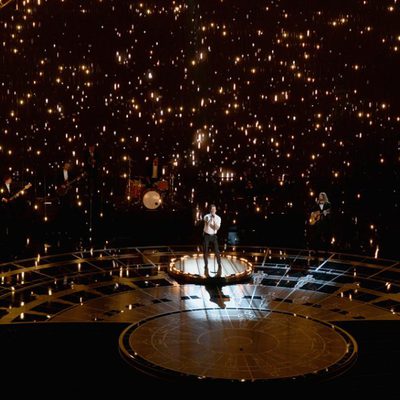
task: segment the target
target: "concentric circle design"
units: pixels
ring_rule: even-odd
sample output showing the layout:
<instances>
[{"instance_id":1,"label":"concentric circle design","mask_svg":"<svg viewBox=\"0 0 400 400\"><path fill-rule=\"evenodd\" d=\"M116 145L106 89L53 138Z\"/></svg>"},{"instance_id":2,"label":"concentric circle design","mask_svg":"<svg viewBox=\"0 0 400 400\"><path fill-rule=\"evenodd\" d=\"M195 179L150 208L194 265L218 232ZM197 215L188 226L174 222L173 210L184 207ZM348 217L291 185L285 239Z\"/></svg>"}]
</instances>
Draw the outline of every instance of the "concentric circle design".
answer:
<instances>
[{"instance_id":1,"label":"concentric circle design","mask_svg":"<svg viewBox=\"0 0 400 400\"><path fill-rule=\"evenodd\" d=\"M248 246L225 250L222 255L224 268L219 279L212 257L209 266L210 279L203 277L204 269L201 252L191 246L157 246L153 247L139 247L91 249L70 253L46 255L0 264L0 324L9 324L53 322L120 322L132 324L143 318L161 314L165 312L212 307L229 308L265 308L301 314L324 321L400 321L400 272L398 261L371 258L347 254L331 253L325 258L315 258L306 250L285 249ZM178 279L180 271L175 274L171 273L171 260L184 258L186 266L194 265L189 255L197 254L196 262L197 270L189 271L188 275L194 281ZM240 275L240 270L234 271L243 258L247 260L251 269L247 278L230 281Z\"/></svg>"},{"instance_id":2,"label":"concentric circle design","mask_svg":"<svg viewBox=\"0 0 400 400\"><path fill-rule=\"evenodd\" d=\"M228 284L243 282L249 279L253 271L253 265L247 259L233 255L221 256L221 268L218 274L215 254L210 254L208 258L208 264L210 267L207 271L204 266L203 254L196 253L191 255L185 255L178 258L175 257L170 260L168 272L171 276L180 282L204 284L209 284L213 281L219 281Z\"/></svg>"},{"instance_id":3,"label":"concentric circle design","mask_svg":"<svg viewBox=\"0 0 400 400\"><path fill-rule=\"evenodd\" d=\"M236 309L215 309L207 308L159 315L132 325L123 332L120 338L120 353L135 367L148 373L162 376L225 380L248 381L289 379L320 375L337 375L352 365L357 353L357 344L351 336L341 329L331 324L290 313L266 310Z\"/></svg>"}]
</instances>

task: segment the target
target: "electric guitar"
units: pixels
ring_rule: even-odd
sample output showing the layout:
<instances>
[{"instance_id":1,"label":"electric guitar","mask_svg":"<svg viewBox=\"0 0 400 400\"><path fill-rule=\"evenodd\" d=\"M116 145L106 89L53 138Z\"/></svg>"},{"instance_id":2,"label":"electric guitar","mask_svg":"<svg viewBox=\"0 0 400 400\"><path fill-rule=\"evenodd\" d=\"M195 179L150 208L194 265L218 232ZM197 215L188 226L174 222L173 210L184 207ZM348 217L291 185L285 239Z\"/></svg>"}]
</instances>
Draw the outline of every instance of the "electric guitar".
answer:
<instances>
[{"instance_id":1,"label":"electric guitar","mask_svg":"<svg viewBox=\"0 0 400 400\"><path fill-rule=\"evenodd\" d=\"M312 225L314 225L321 220L321 216L325 216L330 213L329 208L328 210L318 211L319 210L311 212L309 220L309 224Z\"/></svg>"},{"instance_id":2,"label":"electric guitar","mask_svg":"<svg viewBox=\"0 0 400 400\"><path fill-rule=\"evenodd\" d=\"M78 182L82 179L87 175L87 172L84 172L72 180L65 183L64 183L56 189L57 195L60 196L65 196L73 186L74 184Z\"/></svg>"},{"instance_id":3,"label":"electric guitar","mask_svg":"<svg viewBox=\"0 0 400 400\"><path fill-rule=\"evenodd\" d=\"M25 191L29 189L32 185L33 184L29 183L28 184L24 186L21 190L16 193L9 198L7 198L3 197L2 200L4 203L8 203L11 202L17 198L25 193Z\"/></svg>"}]
</instances>

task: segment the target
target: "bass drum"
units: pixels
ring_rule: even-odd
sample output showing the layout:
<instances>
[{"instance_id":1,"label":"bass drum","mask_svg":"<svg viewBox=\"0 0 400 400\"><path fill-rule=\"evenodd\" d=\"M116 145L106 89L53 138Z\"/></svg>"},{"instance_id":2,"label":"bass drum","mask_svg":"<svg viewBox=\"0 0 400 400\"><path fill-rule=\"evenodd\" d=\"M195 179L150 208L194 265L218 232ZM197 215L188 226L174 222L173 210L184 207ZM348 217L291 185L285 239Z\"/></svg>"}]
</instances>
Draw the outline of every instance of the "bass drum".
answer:
<instances>
[{"instance_id":1,"label":"bass drum","mask_svg":"<svg viewBox=\"0 0 400 400\"><path fill-rule=\"evenodd\" d=\"M143 196L143 205L147 208L151 210L157 209L161 204L162 202L161 196L157 191L153 190L148 190Z\"/></svg>"}]
</instances>

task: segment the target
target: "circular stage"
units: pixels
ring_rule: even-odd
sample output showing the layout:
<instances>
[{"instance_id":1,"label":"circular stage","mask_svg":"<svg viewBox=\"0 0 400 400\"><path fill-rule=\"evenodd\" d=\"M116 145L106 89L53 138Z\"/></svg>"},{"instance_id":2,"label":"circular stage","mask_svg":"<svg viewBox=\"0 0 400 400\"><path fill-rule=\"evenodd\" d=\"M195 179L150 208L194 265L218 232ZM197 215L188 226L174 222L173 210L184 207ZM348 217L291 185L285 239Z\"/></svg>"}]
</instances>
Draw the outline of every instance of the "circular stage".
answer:
<instances>
[{"instance_id":1,"label":"circular stage","mask_svg":"<svg viewBox=\"0 0 400 400\"><path fill-rule=\"evenodd\" d=\"M306 250L277 249L264 247L237 247L223 250L222 257L224 275L218 280L213 256L209 261L210 278L205 279L203 257L198 247L174 246L139 247L91 249L71 253L46 255L0 264L0 324L90 324L103 330L103 324L114 325L117 330L130 326L120 337L120 330L115 335L120 338L120 352L133 368L131 373L141 370L152 376L178 380L182 378L222 383L234 381L279 382L316 382L340 374L352 365L357 353L356 343L339 326L356 333L363 346L363 354L376 354L373 346L386 338L384 333L377 339L370 337L371 325L399 324L400 318L400 272L398 261L330 252L326 257L314 257ZM380 374L387 357L383 354L381 363L372 362L366 367ZM239 274L248 274L248 281L229 284ZM355 365L362 377L365 360Z\"/></svg>"},{"instance_id":2,"label":"circular stage","mask_svg":"<svg viewBox=\"0 0 400 400\"><path fill-rule=\"evenodd\" d=\"M180 281L193 283L208 284L216 280L220 281L223 284L237 283L246 281L252 274L253 268L252 264L245 258L232 255L221 256L221 270L219 275L215 254L211 254L208 258L208 271L205 270L203 255L197 253L190 256L186 255L179 258L173 258L170 263L168 271L171 276Z\"/></svg>"},{"instance_id":3,"label":"circular stage","mask_svg":"<svg viewBox=\"0 0 400 400\"><path fill-rule=\"evenodd\" d=\"M331 324L295 314L268 310L228 309L223 310L208 308L199 310L190 310L183 312L172 312L143 320L127 328L120 337L120 350L125 359L132 365L140 370L156 376L238 381L248 381L277 380L290 378L325 377L340 374L352 365L357 353L357 345L353 338L343 330Z\"/></svg>"}]
</instances>

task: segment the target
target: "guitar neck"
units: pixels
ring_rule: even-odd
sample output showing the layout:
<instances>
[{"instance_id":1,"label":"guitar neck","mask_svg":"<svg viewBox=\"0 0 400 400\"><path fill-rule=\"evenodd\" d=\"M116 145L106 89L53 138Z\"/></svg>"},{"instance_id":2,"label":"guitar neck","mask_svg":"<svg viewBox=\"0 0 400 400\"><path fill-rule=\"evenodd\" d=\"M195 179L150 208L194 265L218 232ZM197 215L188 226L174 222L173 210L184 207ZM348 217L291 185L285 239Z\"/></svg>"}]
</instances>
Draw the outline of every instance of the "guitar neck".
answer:
<instances>
[{"instance_id":1,"label":"guitar neck","mask_svg":"<svg viewBox=\"0 0 400 400\"><path fill-rule=\"evenodd\" d=\"M8 201L11 201L15 199L21 195L25 192L25 190L29 189L32 185L33 184L29 184L27 185L22 189L9 198Z\"/></svg>"},{"instance_id":2,"label":"guitar neck","mask_svg":"<svg viewBox=\"0 0 400 400\"><path fill-rule=\"evenodd\" d=\"M16 193L8 199L10 200L8 201L11 201L18 197L22 194L24 190L20 190L20 191Z\"/></svg>"},{"instance_id":3,"label":"guitar neck","mask_svg":"<svg viewBox=\"0 0 400 400\"><path fill-rule=\"evenodd\" d=\"M78 181L84 177L85 175L86 177L86 172L85 172L81 174L75 178L68 182L68 185L70 185Z\"/></svg>"}]
</instances>

